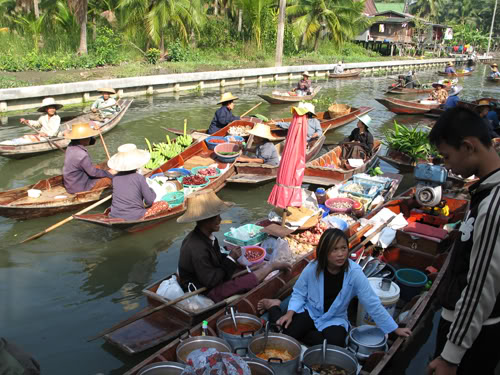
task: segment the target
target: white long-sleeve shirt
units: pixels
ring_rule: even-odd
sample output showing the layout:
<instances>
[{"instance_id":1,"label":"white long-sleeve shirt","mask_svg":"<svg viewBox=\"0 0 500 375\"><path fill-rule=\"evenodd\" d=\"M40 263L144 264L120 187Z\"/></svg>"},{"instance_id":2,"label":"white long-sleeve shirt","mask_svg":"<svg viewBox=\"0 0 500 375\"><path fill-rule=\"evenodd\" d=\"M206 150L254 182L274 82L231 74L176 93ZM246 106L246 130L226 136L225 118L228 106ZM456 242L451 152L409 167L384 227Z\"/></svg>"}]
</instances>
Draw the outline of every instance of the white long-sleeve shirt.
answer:
<instances>
[{"instance_id":1,"label":"white long-sleeve shirt","mask_svg":"<svg viewBox=\"0 0 500 375\"><path fill-rule=\"evenodd\" d=\"M50 137L54 137L59 134L61 121L60 117L56 114L49 119L48 113L39 117L37 121L32 120L28 120L30 126L41 127L39 132L47 134Z\"/></svg>"}]
</instances>

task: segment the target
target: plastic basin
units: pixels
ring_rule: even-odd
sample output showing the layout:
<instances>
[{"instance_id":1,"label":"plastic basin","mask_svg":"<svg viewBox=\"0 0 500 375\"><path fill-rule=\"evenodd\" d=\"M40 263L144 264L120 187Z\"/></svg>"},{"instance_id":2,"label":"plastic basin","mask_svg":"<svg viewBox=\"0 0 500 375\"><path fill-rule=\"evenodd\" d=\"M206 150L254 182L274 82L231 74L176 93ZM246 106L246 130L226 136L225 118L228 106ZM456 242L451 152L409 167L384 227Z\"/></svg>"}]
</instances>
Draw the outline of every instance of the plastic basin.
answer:
<instances>
[{"instance_id":1,"label":"plastic basin","mask_svg":"<svg viewBox=\"0 0 500 375\"><path fill-rule=\"evenodd\" d=\"M247 260L253 265L258 264L264 261L266 254L266 250L263 248L258 246L252 245L250 246L245 246L242 248L246 250L244 251L251 251L256 253L260 253L259 257L253 260L249 260L247 257Z\"/></svg>"},{"instance_id":2,"label":"plastic basin","mask_svg":"<svg viewBox=\"0 0 500 375\"><path fill-rule=\"evenodd\" d=\"M227 142L226 138L221 136L210 136L205 139L205 142L208 148L208 149L213 150L215 149L215 147L226 142Z\"/></svg>"},{"instance_id":3,"label":"plastic basin","mask_svg":"<svg viewBox=\"0 0 500 375\"><path fill-rule=\"evenodd\" d=\"M241 148L239 145L232 143L223 143L225 144L220 144L216 146L214 150L216 155L219 160L225 163L233 163L241 154ZM220 153L222 152L238 152L237 154L233 155L224 155Z\"/></svg>"},{"instance_id":4,"label":"plastic basin","mask_svg":"<svg viewBox=\"0 0 500 375\"><path fill-rule=\"evenodd\" d=\"M426 274L418 270L410 268L404 268L396 271L396 281L400 288L400 296L404 301L409 301L415 296L419 294L421 290L425 285L427 283L428 279Z\"/></svg>"},{"instance_id":5,"label":"plastic basin","mask_svg":"<svg viewBox=\"0 0 500 375\"><path fill-rule=\"evenodd\" d=\"M325 203L325 205L329 208L331 213L350 213L352 210L353 205L354 207L355 202L354 200L347 198L329 198ZM346 203L350 204L350 207L341 208L333 206L338 203Z\"/></svg>"}]
</instances>

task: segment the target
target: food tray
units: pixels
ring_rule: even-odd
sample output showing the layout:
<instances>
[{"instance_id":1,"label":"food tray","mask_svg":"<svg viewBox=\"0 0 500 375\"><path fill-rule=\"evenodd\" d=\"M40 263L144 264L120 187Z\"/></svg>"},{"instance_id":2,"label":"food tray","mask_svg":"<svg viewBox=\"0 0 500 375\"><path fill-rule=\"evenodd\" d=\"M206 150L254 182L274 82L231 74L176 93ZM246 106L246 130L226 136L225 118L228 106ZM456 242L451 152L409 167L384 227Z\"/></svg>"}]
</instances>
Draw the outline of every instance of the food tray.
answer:
<instances>
[{"instance_id":1,"label":"food tray","mask_svg":"<svg viewBox=\"0 0 500 375\"><path fill-rule=\"evenodd\" d=\"M243 246L255 245L261 242L266 238L267 238L267 234L261 231L263 227L253 224L247 224L239 228L244 228L248 232L252 231L257 234L252 238L247 241L240 240L231 236L231 231L225 233L224 236L227 241L232 244Z\"/></svg>"},{"instance_id":2,"label":"food tray","mask_svg":"<svg viewBox=\"0 0 500 375\"><path fill-rule=\"evenodd\" d=\"M379 184L384 189L386 189L390 187L392 183L393 179L387 177L375 176L377 177L372 177L366 174L358 174L353 176L353 179L354 183L373 184Z\"/></svg>"},{"instance_id":3,"label":"food tray","mask_svg":"<svg viewBox=\"0 0 500 375\"><path fill-rule=\"evenodd\" d=\"M210 182L208 177L204 177L206 182L204 184L196 185L192 185L184 184L183 181L185 177L191 177L189 176L185 176L180 178L179 177L179 181L183 186L183 187L196 189L198 188L202 188L207 186Z\"/></svg>"},{"instance_id":4,"label":"food tray","mask_svg":"<svg viewBox=\"0 0 500 375\"><path fill-rule=\"evenodd\" d=\"M370 183L358 182L358 184L362 186L364 190L364 193L354 192L345 189L349 186L355 183L352 181L350 181L344 184L343 184L339 190L340 192L353 195L356 196L371 199L375 198L378 194L379 194L383 187L379 184L375 183ZM376 187L376 189L372 194L368 194L369 192L372 187Z\"/></svg>"},{"instance_id":5,"label":"food tray","mask_svg":"<svg viewBox=\"0 0 500 375\"><path fill-rule=\"evenodd\" d=\"M184 202L184 192L180 191L175 191L177 192L170 192L166 194L161 198L162 200L167 202L171 208L177 207L178 206Z\"/></svg>"},{"instance_id":6,"label":"food tray","mask_svg":"<svg viewBox=\"0 0 500 375\"><path fill-rule=\"evenodd\" d=\"M199 171L205 169L211 168L213 167L200 166L199 167L195 167L191 169L191 173L195 175L196 173L197 175ZM213 176L204 176L207 177L210 179L213 179L218 177L221 175L221 171L220 169L215 167L217 174Z\"/></svg>"}]
</instances>

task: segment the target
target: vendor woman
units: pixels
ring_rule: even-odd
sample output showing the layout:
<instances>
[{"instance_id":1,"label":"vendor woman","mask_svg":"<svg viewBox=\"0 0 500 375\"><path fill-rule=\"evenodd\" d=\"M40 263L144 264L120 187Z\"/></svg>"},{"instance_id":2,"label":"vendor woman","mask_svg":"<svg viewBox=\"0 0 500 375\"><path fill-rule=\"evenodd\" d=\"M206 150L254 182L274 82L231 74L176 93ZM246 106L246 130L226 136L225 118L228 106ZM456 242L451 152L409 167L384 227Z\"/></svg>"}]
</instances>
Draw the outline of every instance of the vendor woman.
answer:
<instances>
[{"instance_id":1,"label":"vendor woman","mask_svg":"<svg viewBox=\"0 0 500 375\"><path fill-rule=\"evenodd\" d=\"M255 153L256 157L241 156L236 160L239 162L243 162L265 164L273 166L278 166L280 162L279 155L275 145L271 142L278 139L271 134L270 126L263 124L256 124L253 129L248 132L250 134L254 136L253 142L256 146Z\"/></svg>"},{"instance_id":2,"label":"vendor woman","mask_svg":"<svg viewBox=\"0 0 500 375\"><path fill-rule=\"evenodd\" d=\"M220 101L216 104L221 104L221 107L216 111L214 116L211 122L207 133L212 134L216 132L230 123L241 118L241 117L233 115L232 111L235 106L234 102L239 97L233 96L231 92L228 92L221 95Z\"/></svg>"},{"instance_id":3,"label":"vendor woman","mask_svg":"<svg viewBox=\"0 0 500 375\"><path fill-rule=\"evenodd\" d=\"M316 117L315 108L313 104L310 103L300 102L297 108L304 111L307 118L308 127L307 132L307 141L309 142L311 139L320 137L323 134L320 122ZM287 129L291 126L291 122L276 122L275 124L283 129Z\"/></svg>"},{"instance_id":4,"label":"vendor woman","mask_svg":"<svg viewBox=\"0 0 500 375\"><path fill-rule=\"evenodd\" d=\"M448 98L448 92L445 88L444 84L440 82L435 82L431 85L436 89L434 90L433 90L428 98L428 100L432 100L440 102L438 103L440 104L444 104Z\"/></svg>"},{"instance_id":5,"label":"vendor woman","mask_svg":"<svg viewBox=\"0 0 500 375\"><path fill-rule=\"evenodd\" d=\"M144 176L138 173L137 170L146 164L150 158L149 152L137 149L136 145L132 144L123 144L118 149L118 153L112 156L108 162L108 166L112 169L118 172L113 178L113 194L111 208L109 217L120 218L129 221L138 220L144 217L147 211L145 206L152 206L156 198L156 194L153 189L149 187Z\"/></svg>"},{"instance_id":6,"label":"vendor woman","mask_svg":"<svg viewBox=\"0 0 500 375\"><path fill-rule=\"evenodd\" d=\"M368 127L372 120L370 116L366 114L360 117L356 116L358 119L357 126L345 140L351 142L358 142L368 154L371 155L374 144L374 140L373 136L369 130Z\"/></svg>"},{"instance_id":7,"label":"vendor woman","mask_svg":"<svg viewBox=\"0 0 500 375\"><path fill-rule=\"evenodd\" d=\"M40 116L38 120L27 120L23 118L20 119L20 122L27 125L40 128L39 132L40 136L45 137L56 137L59 135L60 131L61 118L55 112L63 107L63 105L55 102L54 98L49 97L42 100L42 106L36 111L45 113L44 115Z\"/></svg>"},{"instance_id":8,"label":"vendor woman","mask_svg":"<svg viewBox=\"0 0 500 375\"><path fill-rule=\"evenodd\" d=\"M178 267L181 285L186 288L189 283L193 283L197 288L206 287L209 291L207 295L216 303L236 294L244 293L255 287L271 272L278 269L288 269L287 263L276 262L265 264L253 272L248 273L240 277L233 278L234 273L238 270L237 260L241 255L241 248L235 248L227 255L222 253L217 238L213 235L220 230L221 219L220 215L230 209L235 203L221 201L213 190L209 189L193 193L187 197L187 211L177 219L177 223L189 223L196 222L195 228L186 236L181 246Z\"/></svg>"},{"instance_id":9,"label":"vendor woman","mask_svg":"<svg viewBox=\"0 0 500 375\"><path fill-rule=\"evenodd\" d=\"M68 193L73 194L86 191L95 190L111 185L111 179L116 172L113 168L108 171L95 167L92 163L86 147L95 144L95 138L99 133L95 130L91 128L89 123L79 123L72 125L71 132L65 134L65 138L71 141L66 151L63 169L63 180L64 186Z\"/></svg>"},{"instance_id":10,"label":"vendor woman","mask_svg":"<svg viewBox=\"0 0 500 375\"><path fill-rule=\"evenodd\" d=\"M322 234L317 247L317 256L314 262L309 263L300 275L293 289L287 312L283 316L279 307L280 301L267 299L261 300L258 305L259 310L268 310L270 321L276 322L284 328L284 333L293 337L309 346L321 344L325 338L329 344L346 347L346 336L349 329L347 310L352 298L357 297L363 306L381 330L386 334L393 332L399 336L408 337L411 333L411 329L399 327L381 303L359 265L349 259L349 249L348 238L344 232L338 229L328 229Z\"/></svg>"}]
</instances>

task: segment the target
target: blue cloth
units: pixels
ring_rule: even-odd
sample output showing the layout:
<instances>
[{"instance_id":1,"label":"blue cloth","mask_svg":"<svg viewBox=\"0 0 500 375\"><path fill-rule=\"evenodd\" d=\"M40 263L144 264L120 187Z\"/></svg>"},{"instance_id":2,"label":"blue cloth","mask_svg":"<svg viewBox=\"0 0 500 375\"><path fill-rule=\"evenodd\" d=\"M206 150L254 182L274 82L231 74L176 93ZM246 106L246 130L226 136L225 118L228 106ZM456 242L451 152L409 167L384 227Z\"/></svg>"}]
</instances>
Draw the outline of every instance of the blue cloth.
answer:
<instances>
[{"instance_id":1,"label":"blue cloth","mask_svg":"<svg viewBox=\"0 0 500 375\"><path fill-rule=\"evenodd\" d=\"M274 144L270 142L267 142L263 144L256 147L256 157L264 160L264 164L266 164L274 166L279 166L280 162L279 156L276 148Z\"/></svg>"},{"instance_id":2,"label":"blue cloth","mask_svg":"<svg viewBox=\"0 0 500 375\"><path fill-rule=\"evenodd\" d=\"M499 119L496 111L492 110L490 111L489 111L487 115L487 119L490 120L493 127L495 129L499 127Z\"/></svg>"},{"instance_id":3,"label":"blue cloth","mask_svg":"<svg viewBox=\"0 0 500 375\"><path fill-rule=\"evenodd\" d=\"M241 119L239 116L234 116L230 110L225 106L221 106L216 112L210 124L209 128L207 132L208 134L212 134L224 127L233 121Z\"/></svg>"},{"instance_id":4,"label":"blue cloth","mask_svg":"<svg viewBox=\"0 0 500 375\"><path fill-rule=\"evenodd\" d=\"M456 95L453 96L449 96L444 105L444 109L446 110L448 109L455 108L460 100L459 97Z\"/></svg>"},{"instance_id":5,"label":"blue cloth","mask_svg":"<svg viewBox=\"0 0 500 375\"><path fill-rule=\"evenodd\" d=\"M314 322L317 330L322 331L326 328L333 325L343 326L349 332L349 324L347 312L350 301L356 296L373 319L379 328L385 333L390 333L399 327L383 306L379 298L375 293L359 265L348 259L349 266L344 276L343 286L339 294L327 312L323 314L324 302L324 272L321 272L319 278L316 277L317 261L310 263L302 272L294 287L288 309L300 313L307 310Z\"/></svg>"},{"instance_id":6,"label":"blue cloth","mask_svg":"<svg viewBox=\"0 0 500 375\"><path fill-rule=\"evenodd\" d=\"M456 72L454 68L449 66L445 68L445 73L451 73L456 74Z\"/></svg>"},{"instance_id":7,"label":"blue cloth","mask_svg":"<svg viewBox=\"0 0 500 375\"><path fill-rule=\"evenodd\" d=\"M149 187L144 176L134 171L129 172L121 172L113 177L113 193L110 216L116 218L121 218L128 221L141 219L145 215L146 211L143 200L147 206L151 206L156 198L156 194L153 189Z\"/></svg>"},{"instance_id":8,"label":"blue cloth","mask_svg":"<svg viewBox=\"0 0 500 375\"><path fill-rule=\"evenodd\" d=\"M63 180L64 186L68 193L73 194L91 190L100 178L104 178L106 177L113 178L113 175L102 169L97 168L93 165L86 148L81 145L72 145L70 144L66 151L63 169Z\"/></svg>"},{"instance_id":9,"label":"blue cloth","mask_svg":"<svg viewBox=\"0 0 500 375\"><path fill-rule=\"evenodd\" d=\"M316 133L320 136L323 134L320 122L317 118L308 118L307 140L308 141L310 141L311 137ZM290 127L291 123L292 122L276 122L276 125L284 129L288 129Z\"/></svg>"}]
</instances>

